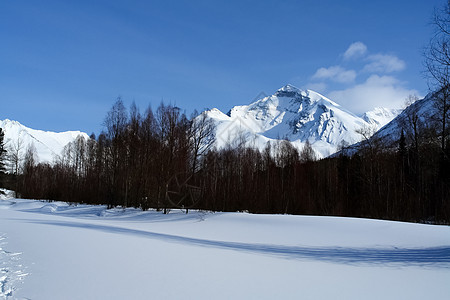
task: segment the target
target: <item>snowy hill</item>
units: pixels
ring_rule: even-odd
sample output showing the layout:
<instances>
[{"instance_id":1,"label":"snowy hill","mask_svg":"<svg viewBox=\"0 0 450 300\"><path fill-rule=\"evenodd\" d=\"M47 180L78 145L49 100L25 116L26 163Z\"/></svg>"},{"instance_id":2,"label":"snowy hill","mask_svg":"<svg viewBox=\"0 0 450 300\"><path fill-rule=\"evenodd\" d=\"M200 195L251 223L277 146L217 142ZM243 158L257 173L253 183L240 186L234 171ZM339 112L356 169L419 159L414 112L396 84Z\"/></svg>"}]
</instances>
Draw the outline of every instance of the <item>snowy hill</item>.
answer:
<instances>
[{"instance_id":1,"label":"snowy hill","mask_svg":"<svg viewBox=\"0 0 450 300\"><path fill-rule=\"evenodd\" d=\"M341 106L316 92L309 90L303 91L289 84L277 90L273 95L262 98L251 104L233 107L227 115L217 109L213 109L206 112L208 117L212 119L217 126L216 137L216 146L220 148L228 144L235 146L240 143L263 150L268 141L275 142L281 139L289 139L300 151L308 139L319 157L326 157L336 152L343 141L350 144L360 141L360 137L356 130L368 126L378 129L394 118L398 111L379 108L371 112L366 113L362 119Z\"/></svg>"},{"instance_id":2,"label":"snowy hill","mask_svg":"<svg viewBox=\"0 0 450 300\"><path fill-rule=\"evenodd\" d=\"M87 139L88 139L88 134L78 131L74 131L60 132L60 133L45 131L32 129L27 127L16 121L6 119L0 122L0 127L5 131L5 139L4 141L7 147L21 148L20 152L23 156L28 147L32 145L36 148L37 159L41 162L52 162L57 155L60 155L65 145L74 140L80 135Z\"/></svg>"}]
</instances>

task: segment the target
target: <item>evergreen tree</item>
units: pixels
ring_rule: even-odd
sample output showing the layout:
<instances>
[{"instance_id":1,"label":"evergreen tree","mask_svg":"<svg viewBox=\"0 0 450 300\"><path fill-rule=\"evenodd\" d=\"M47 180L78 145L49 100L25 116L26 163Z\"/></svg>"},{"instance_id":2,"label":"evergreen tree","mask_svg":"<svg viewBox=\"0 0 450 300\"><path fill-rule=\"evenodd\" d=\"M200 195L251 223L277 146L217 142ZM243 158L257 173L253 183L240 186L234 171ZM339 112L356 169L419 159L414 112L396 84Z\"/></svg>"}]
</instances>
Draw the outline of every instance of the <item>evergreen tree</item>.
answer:
<instances>
[{"instance_id":1,"label":"evergreen tree","mask_svg":"<svg viewBox=\"0 0 450 300\"><path fill-rule=\"evenodd\" d=\"M6 150L4 142L4 138L5 134L2 128L0 128L0 171L4 171L5 170L4 165L4 159L6 154Z\"/></svg>"}]
</instances>

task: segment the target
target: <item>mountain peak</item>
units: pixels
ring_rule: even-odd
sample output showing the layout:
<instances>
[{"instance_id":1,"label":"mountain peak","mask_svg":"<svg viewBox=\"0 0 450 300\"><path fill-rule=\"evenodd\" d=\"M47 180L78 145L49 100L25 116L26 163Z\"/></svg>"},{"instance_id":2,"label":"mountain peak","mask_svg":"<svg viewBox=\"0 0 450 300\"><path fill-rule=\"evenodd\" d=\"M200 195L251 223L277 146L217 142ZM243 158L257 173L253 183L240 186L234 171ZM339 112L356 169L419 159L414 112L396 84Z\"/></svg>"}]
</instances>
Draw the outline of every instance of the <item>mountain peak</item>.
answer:
<instances>
[{"instance_id":1,"label":"mountain peak","mask_svg":"<svg viewBox=\"0 0 450 300\"><path fill-rule=\"evenodd\" d=\"M300 89L291 84L286 84L286 85L277 90L277 91L281 91L284 92L282 91L288 92L295 91L299 92L300 90Z\"/></svg>"},{"instance_id":2,"label":"mountain peak","mask_svg":"<svg viewBox=\"0 0 450 300\"><path fill-rule=\"evenodd\" d=\"M0 119L0 127L5 127L10 126L8 127L15 126L23 126L22 124L17 121L12 120L8 119L4 119L2 122Z\"/></svg>"},{"instance_id":3,"label":"mountain peak","mask_svg":"<svg viewBox=\"0 0 450 300\"><path fill-rule=\"evenodd\" d=\"M301 95L301 90L291 84L286 84L286 85L282 87L276 91L275 96L280 97L294 97L297 95Z\"/></svg>"},{"instance_id":4,"label":"mountain peak","mask_svg":"<svg viewBox=\"0 0 450 300\"><path fill-rule=\"evenodd\" d=\"M302 90L291 84L286 84L272 95L263 97L248 105L241 105L233 107L226 116L218 110L210 110L207 115L213 120L216 127L216 147L220 148L229 145L240 145L244 142L247 146L263 150L266 146L268 141L276 142L282 139L288 139L300 151L308 140L319 157L326 157L336 152L343 141L352 144L360 140L360 136L355 132L363 127L372 125L377 128L381 127L392 119L398 112L381 108L377 108L365 115L365 119L354 114L343 107L322 95L311 90Z\"/></svg>"}]
</instances>

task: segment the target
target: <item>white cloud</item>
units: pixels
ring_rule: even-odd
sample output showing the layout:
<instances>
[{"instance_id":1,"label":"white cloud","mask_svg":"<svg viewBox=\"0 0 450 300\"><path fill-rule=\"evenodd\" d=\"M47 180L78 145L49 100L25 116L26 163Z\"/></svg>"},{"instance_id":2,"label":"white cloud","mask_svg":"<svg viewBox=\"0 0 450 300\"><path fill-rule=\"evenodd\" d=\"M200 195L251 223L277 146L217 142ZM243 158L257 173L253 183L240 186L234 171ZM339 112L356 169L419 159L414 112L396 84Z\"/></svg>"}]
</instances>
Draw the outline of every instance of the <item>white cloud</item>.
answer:
<instances>
[{"instance_id":1,"label":"white cloud","mask_svg":"<svg viewBox=\"0 0 450 300\"><path fill-rule=\"evenodd\" d=\"M406 66L405 62L397 57L392 55L376 54L374 55L370 55L367 59L370 63L364 66L363 71L373 73L390 73L404 70Z\"/></svg>"},{"instance_id":2,"label":"white cloud","mask_svg":"<svg viewBox=\"0 0 450 300\"><path fill-rule=\"evenodd\" d=\"M344 59L347 60L351 59L352 58L357 58L362 56L366 54L367 50L367 46L364 43L360 42L354 42L356 43L352 43L343 55Z\"/></svg>"},{"instance_id":3,"label":"white cloud","mask_svg":"<svg viewBox=\"0 0 450 300\"><path fill-rule=\"evenodd\" d=\"M356 42L351 44L342 56L342 65L318 68L311 78L312 82L304 87L320 92L357 114L361 114L376 107L397 108L401 108L408 95L414 94L418 94L418 91L408 88L407 83L399 80L397 77L387 75L392 73L401 71L406 68L406 62L394 55L390 55L381 53L373 54L369 53L367 46L361 42ZM353 69L346 69L344 65L351 63ZM339 86L346 83L345 87Z\"/></svg>"},{"instance_id":4,"label":"white cloud","mask_svg":"<svg viewBox=\"0 0 450 300\"><path fill-rule=\"evenodd\" d=\"M356 72L353 70L346 70L340 66L332 66L328 68L323 67L318 69L312 77L312 79L328 79L341 83L350 83L354 81L356 77Z\"/></svg>"},{"instance_id":5,"label":"white cloud","mask_svg":"<svg viewBox=\"0 0 450 300\"><path fill-rule=\"evenodd\" d=\"M309 83L305 86L303 87L306 89L312 90L319 93L324 93L327 89L327 84L322 82L318 82L320 83Z\"/></svg>"},{"instance_id":6,"label":"white cloud","mask_svg":"<svg viewBox=\"0 0 450 300\"><path fill-rule=\"evenodd\" d=\"M396 108L400 108L403 104L407 96L411 94L418 94L418 91L414 90L410 90L404 87L402 82L391 76L385 76L371 75L364 83L356 85L348 89L332 91L327 96L357 114L361 114L376 107Z\"/></svg>"}]
</instances>

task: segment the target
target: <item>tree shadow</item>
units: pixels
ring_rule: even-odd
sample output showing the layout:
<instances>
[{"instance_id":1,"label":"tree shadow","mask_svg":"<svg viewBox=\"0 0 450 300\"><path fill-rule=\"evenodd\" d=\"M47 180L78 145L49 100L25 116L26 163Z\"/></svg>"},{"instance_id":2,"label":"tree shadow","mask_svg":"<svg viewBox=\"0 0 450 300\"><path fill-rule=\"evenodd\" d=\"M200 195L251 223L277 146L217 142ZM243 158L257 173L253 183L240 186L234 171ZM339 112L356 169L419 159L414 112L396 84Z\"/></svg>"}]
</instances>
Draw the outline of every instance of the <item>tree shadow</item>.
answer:
<instances>
[{"instance_id":1,"label":"tree shadow","mask_svg":"<svg viewBox=\"0 0 450 300\"><path fill-rule=\"evenodd\" d=\"M28 220L28 222L46 225L86 229L100 231L109 233L130 235L169 242L173 242L181 244L232 250L267 255L289 259L306 260L312 260L345 264L356 265L368 265L391 266L407 267L412 266L450 269L450 246L445 246L421 248L400 248L396 247L388 248L363 248L341 247L322 247L290 246L255 243L244 243L193 238L133 229L112 226L72 222L37 220Z\"/></svg>"}]
</instances>

